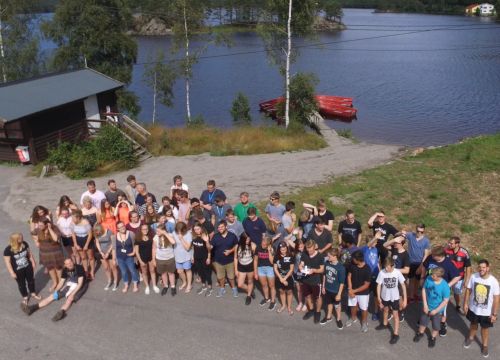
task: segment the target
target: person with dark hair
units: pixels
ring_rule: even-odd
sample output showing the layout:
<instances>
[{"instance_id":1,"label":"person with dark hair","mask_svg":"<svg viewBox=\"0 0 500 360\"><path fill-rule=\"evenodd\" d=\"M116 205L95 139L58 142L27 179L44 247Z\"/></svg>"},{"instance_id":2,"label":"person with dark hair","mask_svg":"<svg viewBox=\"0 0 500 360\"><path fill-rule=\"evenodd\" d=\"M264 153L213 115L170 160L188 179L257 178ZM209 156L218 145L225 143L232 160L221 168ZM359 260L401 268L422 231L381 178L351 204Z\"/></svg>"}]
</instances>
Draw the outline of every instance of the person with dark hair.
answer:
<instances>
[{"instance_id":1,"label":"person with dark hair","mask_svg":"<svg viewBox=\"0 0 500 360\"><path fill-rule=\"evenodd\" d=\"M154 265L158 274L162 277L163 288L161 292L162 297L167 294L170 282L172 296L176 295L175 275L176 267L173 248L175 244L175 240L173 237L169 236L164 224L159 224L156 229L156 233L153 239L154 244L152 254Z\"/></svg>"},{"instance_id":2,"label":"person with dark hair","mask_svg":"<svg viewBox=\"0 0 500 360\"><path fill-rule=\"evenodd\" d=\"M342 237L342 244L341 249L340 262L347 268L351 263L351 258L353 253L359 249L355 244L355 239L349 234L343 234Z\"/></svg>"},{"instance_id":3,"label":"person with dark hair","mask_svg":"<svg viewBox=\"0 0 500 360\"><path fill-rule=\"evenodd\" d=\"M225 219L227 223L228 231L233 232L237 237L238 239L244 233L244 229L242 224L236 217L234 213L233 209L228 209L226 212L226 217Z\"/></svg>"},{"instance_id":4,"label":"person with dark hair","mask_svg":"<svg viewBox=\"0 0 500 360\"><path fill-rule=\"evenodd\" d=\"M140 228L141 226L144 222L140 219L139 214L135 211L131 211L129 214L129 222L125 225L127 230L130 231L136 235L140 232Z\"/></svg>"},{"instance_id":5,"label":"person with dark hair","mask_svg":"<svg viewBox=\"0 0 500 360\"><path fill-rule=\"evenodd\" d=\"M250 305L251 301L255 296L254 291L254 258L256 250L256 246L246 234L243 232L239 238L239 242L234 255L235 275L237 279L237 284L238 288L244 290L247 295L245 301L245 305Z\"/></svg>"},{"instance_id":6,"label":"person with dark hair","mask_svg":"<svg viewBox=\"0 0 500 360\"><path fill-rule=\"evenodd\" d=\"M194 225L192 229L192 243L194 252L193 255L193 272L199 276L202 285L197 292L198 295L205 293L205 296L211 296L212 292L212 280L211 276L212 272L211 266L211 251L212 247L210 243L210 238L206 230L203 225L197 222Z\"/></svg>"},{"instance_id":7,"label":"person with dark hair","mask_svg":"<svg viewBox=\"0 0 500 360\"><path fill-rule=\"evenodd\" d=\"M423 261L429 256L431 247L430 245L430 241L425 234L425 224L421 223L416 226L416 232L410 232L402 231L402 233L406 238L408 246L408 253L410 261L409 284L409 290L408 295L409 299L409 303L419 301L418 288L421 277L420 271L418 271Z\"/></svg>"},{"instance_id":8,"label":"person with dark hair","mask_svg":"<svg viewBox=\"0 0 500 360\"><path fill-rule=\"evenodd\" d=\"M135 205L135 200L138 194L136 187L137 185L136 177L134 175L130 175L126 177L127 184L125 188L126 197L127 197L129 202L133 205Z\"/></svg>"},{"instance_id":9,"label":"person with dark hair","mask_svg":"<svg viewBox=\"0 0 500 360\"><path fill-rule=\"evenodd\" d=\"M113 179L109 179L107 185L108 183L108 189L105 193L105 195L106 199L110 202L112 207L116 207L117 205L118 200L118 196L122 195L120 196L126 197L126 196L125 192L117 188L116 181Z\"/></svg>"},{"instance_id":10,"label":"person with dark hair","mask_svg":"<svg viewBox=\"0 0 500 360\"><path fill-rule=\"evenodd\" d=\"M222 201L226 202L226 196L224 192L216 187L215 180L208 180L207 183L207 189L203 191L200 197L201 206L207 211L210 212L215 202L215 197L221 197Z\"/></svg>"},{"instance_id":11,"label":"person with dark hair","mask_svg":"<svg viewBox=\"0 0 500 360\"><path fill-rule=\"evenodd\" d=\"M9 238L9 245L4 250L4 260L8 271L13 279L16 280L20 294L23 298L23 304L28 304L29 298L32 297L39 300L42 298L36 293L35 286L34 272L36 268L36 262L27 242L24 241L22 233L12 233Z\"/></svg>"},{"instance_id":12,"label":"person with dark hair","mask_svg":"<svg viewBox=\"0 0 500 360\"><path fill-rule=\"evenodd\" d=\"M448 242L448 246L444 249L447 256L455 266L459 272L460 280L452 287L452 291L454 295L456 310L460 313L460 295L462 295L463 290L464 286L468 283L469 278L471 275L471 261L468 250L460 246L461 241L458 236L452 236Z\"/></svg>"},{"instance_id":13,"label":"person with dark hair","mask_svg":"<svg viewBox=\"0 0 500 360\"><path fill-rule=\"evenodd\" d=\"M231 205L225 203L225 202L222 197L218 196L217 195L213 204L210 212L212 225L213 224L215 228L221 220L225 220L226 219L226 215L228 210L232 209Z\"/></svg>"},{"instance_id":14,"label":"person with dark hair","mask_svg":"<svg viewBox=\"0 0 500 360\"><path fill-rule=\"evenodd\" d=\"M382 323L377 326L375 330L383 330L389 328L389 311L391 311L394 319L394 328L391 335L390 344L396 344L399 339L399 327L400 325L399 310L406 308L407 298L405 279L401 271L395 268L395 263L392 257L387 257L384 262L382 271L380 271L376 279L377 287L377 294L376 294L380 308L383 312L383 318ZM401 287L402 293L401 295L399 289Z\"/></svg>"},{"instance_id":15,"label":"person with dark hair","mask_svg":"<svg viewBox=\"0 0 500 360\"><path fill-rule=\"evenodd\" d=\"M132 231L128 230L122 222L117 222L117 232L114 246L113 247L113 259L117 264L120 270L124 285L122 292L127 293L129 286L129 273L130 273L133 286L133 292L138 292L139 276L134 262L135 250L134 245L135 235Z\"/></svg>"},{"instance_id":16,"label":"person with dark hair","mask_svg":"<svg viewBox=\"0 0 500 360\"><path fill-rule=\"evenodd\" d=\"M372 320L377 321L380 319L379 314L379 309L380 305L378 301L377 292L377 284L376 280L380 270L379 256L377 247L376 247L378 238L381 234L377 232L373 238L367 237L367 244L360 249L363 253L365 262L370 269L371 273L371 277L370 292L373 293L374 304L374 310L372 313Z\"/></svg>"},{"instance_id":17,"label":"person with dark hair","mask_svg":"<svg viewBox=\"0 0 500 360\"><path fill-rule=\"evenodd\" d=\"M85 272L82 266L74 263L71 259L66 259L64 262L64 267L62 271L61 277L52 295L42 300L38 304L30 305L22 303L20 308L28 315L29 315L42 308L47 306L54 301L64 298L66 298L65 302L59 311L53 316L52 321L58 321L66 317L67 312L73 303L75 303L81 298L88 288L88 284L85 280Z\"/></svg>"},{"instance_id":18,"label":"person with dark hair","mask_svg":"<svg viewBox=\"0 0 500 360\"><path fill-rule=\"evenodd\" d=\"M443 278L445 271L442 267L433 267L430 271L430 275L425 280L422 290L422 313L420 318L419 327L413 339L414 342L419 342L423 336L429 322L430 321L432 325L432 331L428 343L428 347L431 348L435 347L436 342L436 338L440 330L440 321L441 323L441 330L443 329L441 319L444 315L445 310L449 300L450 294L450 288Z\"/></svg>"},{"instance_id":19,"label":"person with dark hair","mask_svg":"<svg viewBox=\"0 0 500 360\"><path fill-rule=\"evenodd\" d=\"M211 241L215 233L215 229L213 225L210 220L208 220L203 209L197 209L194 211L193 218L193 224L198 223L202 226L207 233Z\"/></svg>"},{"instance_id":20,"label":"person with dark hair","mask_svg":"<svg viewBox=\"0 0 500 360\"><path fill-rule=\"evenodd\" d=\"M37 229L38 229L38 225L41 221L46 220L52 221L52 217L49 210L45 207L40 205L38 205L33 208L32 214L29 221L30 225L30 231L33 236L35 234Z\"/></svg>"},{"instance_id":21,"label":"person with dark hair","mask_svg":"<svg viewBox=\"0 0 500 360\"><path fill-rule=\"evenodd\" d=\"M369 297L371 278L371 272L364 260L364 256L362 251L358 250L352 254L352 264L349 268L347 279L348 295L348 305L351 311L351 317L346 323L347 328L358 321L358 310L361 310L361 332L368 332L368 325L367 321L368 313Z\"/></svg>"},{"instance_id":22,"label":"person with dark hair","mask_svg":"<svg viewBox=\"0 0 500 360\"><path fill-rule=\"evenodd\" d=\"M438 245L433 247L431 251L431 255L423 262L421 270L421 274L423 274L421 282L422 284L424 282L426 277L430 277L432 269L439 267L443 269L442 279L449 284L450 289L460 280L460 276L459 272L455 266L448 257L447 257L443 246ZM445 337L447 333L446 316L446 312L447 308L446 306L442 312L441 327L438 334L442 337Z\"/></svg>"},{"instance_id":23,"label":"person with dark hair","mask_svg":"<svg viewBox=\"0 0 500 360\"><path fill-rule=\"evenodd\" d=\"M135 237L134 249L140 268L145 287L145 294L150 295L150 280L155 293L160 293L160 289L157 287L156 270L154 265L152 253L153 243L153 236L149 227L147 224L142 224L140 233Z\"/></svg>"},{"instance_id":24,"label":"person with dark hair","mask_svg":"<svg viewBox=\"0 0 500 360\"><path fill-rule=\"evenodd\" d=\"M249 202L249 193L245 191L241 193L240 194L240 201L234 208L234 212L239 221L242 222L248 217L247 212L249 208L255 208L256 210L256 206L253 203ZM258 211L256 213L258 216Z\"/></svg>"},{"instance_id":25,"label":"person with dark hair","mask_svg":"<svg viewBox=\"0 0 500 360\"><path fill-rule=\"evenodd\" d=\"M321 286L322 275L324 272L324 256L321 255L317 249L317 244L312 240L308 240L305 244L306 251L303 255L300 262L299 269L304 276L302 283L302 290L308 310L302 319L307 320L314 316L314 323L316 324L320 322L322 303L322 299L321 295L322 291Z\"/></svg>"},{"instance_id":26,"label":"person with dark hair","mask_svg":"<svg viewBox=\"0 0 500 360\"><path fill-rule=\"evenodd\" d=\"M71 212L78 209L78 206L66 195L62 195L64 196L61 196L56 209L56 218L59 218L61 209L65 208L68 209L68 210L71 215Z\"/></svg>"},{"instance_id":27,"label":"person with dark hair","mask_svg":"<svg viewBox=\"0 0 500 360\"><path fill-rule=\"evenodd\" d=\"M107 231L108 229L114 234L116 234L116 221L117 221L114 214L115 213L115 209L113 207L111 203L108 199L103 199L101 202L100 206L101 216L101 224Z\"/></svg>"},{"instance_id":28,"label":"person with dark hair","mask_svg":"<svg viewBox=\"0 0 500 360\"><path fill-rule=\"evenodd\" d=\"M86 186L87 184L87 191L85 191L81 196L80 203L82 206L84 202L84 198L88 196L91 200L94 207L99 208L102 200L106 198L105 194L101 191L96 189L96 185L94 180L88 180Z\"/></svg>"},{"instance_id":29,"label":"person with dark hair","mask_svg":"<svg viewBox=\"0 0 500 360\"><path fill-rule=\"evenodd\" d=\"M357 246L361 246L361 239L362 229L361 225L359 221L355 219L355 213L351 210L347 210L345 214L345 219L340 222L337 229L338 237L339 244L342 244L342 236L345 234L351 235L354 239Z\"/></svg>"},{"instance_id":30,"label":"person with dark hair","mask_svg":"<svg viewBox=\"0 0 500 360\"><path fill-rule=\"evenodd\" d=\"M189 188L187 184L183 183L183 179L181 175L175 175L173 178L173 184L170 189L170 197L173 198L174 196L174 192L177 190L183 190L189 193Z\"/></svg>"},{"instance_id":31,"label":"person with dark hair","mask_svg":"<svg viewBox=\"0 0 500 360\"><path fill-rule=\"evenodd\" d=\"M257 212L256 208L250 207L247 212L248 217L243 221L243 227L246 233L251 239L251 241L257 245L260 245L263 237L267 232L267 228L265 223L261 218L257 216Z\"/></svg>"},{"instance_id":32,"label":"person with dark hair","mask_svg":"<svg viewBox=\"0 0 500 360\"><path fill-rule=\"evenodd\" d=\"M369 217L368 224L369 228L373 230L373 235L378 232L382 235L378 239L377 247L379 252L380 258L383 263L388 254L388 250L383 246L386 241L388 241L391 235L394 237L399 234L397 229L392 225L386 222L386 217L384 211L380 211Z\"/></svg>"},{"instance_id":33,"label":"person with dark hair","mask_svg":"<svg viewBox=\"0 0 500 360\"><path fill-rule=\"evenodd\" d=\"M116 291L118 288L118 271L117 266L112 257L113 244L116 240L115 236L110 230L106 230L99 224L95 224L93 228L93 233L96 249L99 253L101 257L101 264L103 267L107 278L107 282L104 288L105 291L112 289L112 291Z\"/></svg>"},{"instance_id":34,"label":"person with dark hair","mask_svg":"<svg viewBox=\"0 0 500 360\"><path fill-rule=\"evenodd\" d=\"M187 191L182 190L178 190L177 192L179 200L178 203L178 217L177 221L185 223L186 225L189 223L191 208L190 200L189 200Z\"/></svg>"},{"instance_id":35,"label":"person with dark hair","mask_svg":"<svg viewBox=\"0 0 500 360\"><path fill-rule=\"evenodd\" d=\"M302 272L298 269L305 250L305 243L300 239L295 240L294 259L294 269L293 278L297 293L297 301L298 303L296 309L297 312L302 311L304 312L307 311L307 305L305 304L305 300L303 295L302 286L302 281L304 276Z\"/></svg>"},{"instance_id":36,"label":"person with dark hair","mask_svg":"<svg viewBox=\"0 0 500 360\"><path fill-rule=\"evenodd\" d=\"M497 320L500 303L500 289L498 280L490 273L490 265L487 259L483 259L478 262L478 271L470 276L466 285L466 289L464 299L464 311L468 320L470 321L470 326L469 333L463 344L464 348L469 348L474 340L479 326L481 326L481 352L484 357L489 357L489 352L488 348L489 342L489 330Z\"/></svg>"},{"instance_id":37,"label":"person with dark hair","mask_svg":"<svg viewBox=\"0 0 500 360\"><path fill-rule=\"evenodd\" d=\"M318 199L316 206L307 203L303 203L303 208L308 209L313 213L313 215L322 219L325 225L325 227L330 233L333 232L334 219L334 215L331 211L327 209L326 202L324 199Z\"/></svg>"},{"instance_id":38,"label":"person with dark hair","mask_svg":"<svg viewBox=\"0 0 500 360\"><path fill-rule=\"evenodd\" d=\"M279 225L278 231L280 235L279 239L273 244L273 248L278 252L278 247L282 242L286 243L288 247L294 247L294 243L296 239L295 235L299 232L295 230L296 214L294 213L295 207L295 203L292 201L288 201L285 205L285 212L282 217L280 227Z\"/></svg>"},{"instance_id":39,"label":"person with dark hair","mask_svg":"<svg viewBox=\"0 0 500 360\"><path fill-rule=\"evenodd\" d=\"M92 226L88 220L83 217L81 210L77 210L73 212L72 217L73 222L71 226L72 231L73 247L76 249L77 257L81 262L83 268L90 279L94 279L95 269L95 261L93 247L93 241Z\"/></svg>"},{"instance_id":40,"label":"person with dark hair","mask_svg":"<svg viewBox=\"0 0 500 360\"><path fill-rule=\"evenodd\" d=\"M59 212L59 216L57 216L56 224L58 228L61 235L61 242L63 247L66 252L67 256L71 258L76 262L76 255L74 250L74 246L72 236L72 232L73 220L71 216L70 217L70 212L68 208L62 207ZM79 209L73 210L75 211Z\"/></svg>"},{"instance_id":41,"label":"person with dark hair","mask_svg":"<svg viewBox=\"0 0 500 360\"><path fill-rule=\"evenodd\" d=\"M270 202L266 205L265 212L270 224L270 231L273 235L277 233L281 224L282 218L286 210L284 206L280 202L280 194L275 191L270 195Z\"/></svg>"},{"instance_id":42,"label":"person with dark hair","mask_svg":"<svg viewBox=\"0 0 500 360\"><path fill-rule=\"evenodd\" d=\"M289 248L285 242L281 242L278 247L278 251L273 265L276 278L276 288L278 289L281 306L276 312L280 313L286 308L289 315L293 315L292 304L294 283L293 282L294 260Z\"/></svg>"},{"instance_id":43,"label":"person with dark hair","mask_svg":"<svg viewBox=\"0 0 500 360\"><path fill-rule=\"evenodd\" d=\"M192 243L192 234L190 230L188 230L187 225L183 222L178 222L175 227L175 231L167 236L171 236L175 239L174 256L175 254L176 267L180 280L181 278L182 283L178 290L184 290L188 294L192 289L192 270L191 272L193 254Z\"/></svg>"},{"instance_id":44,"label":"person with dark hair","mask_svg":"<svg viewBox=\"0 0 500 360\"><path fill-rule=\"evenodd\" d=\"M316 217L313 222L314 222L314 227L309 233L307 237L308 240L312 240L316 242L320 254L324 254L328 249L332 248L333 240L331 232L325 228L325 224L323 219L319 217Z\"/></svg>"},{"instance_id":45,"label":"person with dark hair","mask_svg":"<svg viewBox=\"0 0 500 360\"><path fill-rule=\"evenodd\" d=\"M238 241L237 237L232 233L227 230L227 224L225 220L221 220L218 225L217 232L211 240L211 244L213 248L214 262L214 266L216 273L219 286L217 297L222 297L225 293L225 280L226 276L232 288L233 297L238 297L238 290L235 283L234 276L234 254Z\"/></svg>"},{"instance_id":46,"label":"person with dark hair","mask_svg":"<svg viewBox=\"0 0 500 360\"><path fill-rule=\"evenodd\" d=\"M344 266L339 261L340 250L336 249L329 249L327 252L327 259L325 262L325 272L323 278L323 285L322 290L327 306L327 311L324 318L320 321L320 325L324 325L333 320L333 310L335 307L335 313L337 328L342 330L343 326L341 318L341 303L342 293L345 285L346 277L346 271Z\"/></svg>"},{"instance_id":47,"label":"person with dark hair","mask_svg":"<svg viewBox=\"0 0 500 360\"><path fill-rule=\"evenodd\" d=\"M394 262L394 267L402 273L406 280L408 276L410 271L410 262L408 253L404 247L405 241L405 236L399 235L390 240L385 242L383 246L387 249L390 249L390 255ZM399 319L402 323L405 319L405 312L402 307L399 312ZM406 287L406 283L404 286Z\"/></svg>"}]
</instances>

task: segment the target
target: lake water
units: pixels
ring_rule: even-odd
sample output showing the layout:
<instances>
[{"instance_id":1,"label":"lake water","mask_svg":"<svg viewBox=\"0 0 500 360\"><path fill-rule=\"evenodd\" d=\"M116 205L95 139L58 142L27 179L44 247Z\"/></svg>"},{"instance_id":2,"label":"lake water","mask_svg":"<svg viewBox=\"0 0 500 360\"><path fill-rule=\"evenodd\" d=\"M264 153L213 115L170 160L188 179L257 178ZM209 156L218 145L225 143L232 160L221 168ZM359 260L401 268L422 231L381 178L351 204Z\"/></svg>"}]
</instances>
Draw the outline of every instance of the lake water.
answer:
<instances>
[{"instance_id":1,"label":"lake water","mask_svg":"<svg viewBox=\"0 0 500 360\"><path fill-rule=\"evenodd\" d=\"M421 146L451 143L465 137L500 131L500 24L486 18L408 14L377 14L369 10L345 9L343 21L349 30L333 33L320 33L314 40L294 39L294 43L299 45L324 44L300 48L300 56L292 66L292 74L300 71L316 73L320 81L316 89L318 93L353 97L358 113L357 119L349 123L331 120L328 124L337 129L351 129L355 137L370 142ZM209 46L203 55L210 58L202 59L194 67L191 85L191 110L193 115L201 114L208 124L223 127L231 126L230 108L236 93L241 90L249 98L254 120L263 121L257 105L260 101L276 97L282 94L282 81L277 68L269 65L261 40L254 32L232 34L233 47ZM169 52L171 39L167 37L138 37L138 65L134 66L133 81L130 87L140 98L141 112L138 118L145 123L152 120L152 90L146 86L143 80L144 65L139 64L149 61L159 48ZM185 102L184 83L181 79L175 86L175 103L172 109L159 105L157 122L172 126L183 126L185 122ZM246 54L218 57L212 56L242 53ZM205 45L195 41L193 47Z\"/></svg>"}]
</instances>

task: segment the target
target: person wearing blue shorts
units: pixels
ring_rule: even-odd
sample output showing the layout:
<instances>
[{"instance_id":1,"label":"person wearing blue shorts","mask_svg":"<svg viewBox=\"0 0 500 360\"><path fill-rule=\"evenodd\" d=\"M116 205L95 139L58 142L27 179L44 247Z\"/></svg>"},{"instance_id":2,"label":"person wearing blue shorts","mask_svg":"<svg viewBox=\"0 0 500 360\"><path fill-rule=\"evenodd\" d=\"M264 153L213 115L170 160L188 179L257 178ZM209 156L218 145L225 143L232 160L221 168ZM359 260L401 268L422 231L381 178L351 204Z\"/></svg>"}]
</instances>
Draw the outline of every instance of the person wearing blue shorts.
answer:
<instances>
[{"instance_id":1,"label":"person wearing blue shorts","mask_svg":"<svg viewBox=\"0 0 500 360\"><path fill-rule=\"evenodd\" d=\"M276 298L275 277L273 265L274 253L271 243L271 238L264 236L260 245L257 245L255 253L256 255L254 260L255 276L255 280L259 280L261 285L264 297L260 303L260 306L264 306L269 303L268 311L274 311L276 307Z\"/></svg>"}]
</instances>

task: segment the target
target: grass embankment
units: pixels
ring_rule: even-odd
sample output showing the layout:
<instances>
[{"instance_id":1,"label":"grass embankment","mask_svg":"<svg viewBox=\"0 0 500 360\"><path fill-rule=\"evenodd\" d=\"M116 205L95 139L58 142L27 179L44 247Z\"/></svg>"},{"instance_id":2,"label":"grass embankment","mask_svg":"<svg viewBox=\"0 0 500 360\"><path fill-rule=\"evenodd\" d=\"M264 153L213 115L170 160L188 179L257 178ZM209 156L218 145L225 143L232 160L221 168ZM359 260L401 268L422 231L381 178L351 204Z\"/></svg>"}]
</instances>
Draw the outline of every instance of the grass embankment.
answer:
<instances>
[{"instance_id":1,"label":"grass embankment","mask_svg":"<svg viewBox=\"0 0 500 360\"><path fill-rule=\"evenodd\" d=\"M349 207L356 212L358 220L362 222L364 234L370 233L366 224L369 217L380 209L386 212L387 220L398 228L414 231L415 224L422 222L427 225L427 233L433 244L445 244L450 236L457 235L461 237L463 245L470 250L474 260L484 257L489 259L496 274L500 275L500 133L495 135L469 139L462 143L425 151L415 156L408 155L389 164L365 171L360 174L338 178L326 184L303 189L297 194L286 196L286 200L293 200L298 205L304 202L313 203L320 198L331 199L334 204L330 207L336 216L336 223Z\"/></svg>"},{"instance_id":2,"label":"grass embankment","mask_svg":"<svg viewBox=\"0 0 500 360\"><path fill-rule=\"evenodd\" d=\"M325 147L328 145L323 138L315 134L304 131L294 131L275 126L265 127L239 127L228 129L220 129L203 126L197 127L175 128L165 128L158 125L148 128L152 135L147 145L149 151L154 155L173 155L177 156L209 153L214 156L241 155L246 155L305 150L317 150Z\"/></svg>"}]
</instances>

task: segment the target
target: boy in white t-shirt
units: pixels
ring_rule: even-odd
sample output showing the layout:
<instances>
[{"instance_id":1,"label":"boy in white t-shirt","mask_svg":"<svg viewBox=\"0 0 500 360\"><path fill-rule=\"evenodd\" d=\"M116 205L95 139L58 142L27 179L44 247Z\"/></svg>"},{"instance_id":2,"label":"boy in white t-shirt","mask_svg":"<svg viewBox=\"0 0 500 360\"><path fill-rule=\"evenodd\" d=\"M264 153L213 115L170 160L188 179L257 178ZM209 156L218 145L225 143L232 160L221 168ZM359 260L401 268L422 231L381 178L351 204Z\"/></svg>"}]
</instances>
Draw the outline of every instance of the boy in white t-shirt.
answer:
<instances>
[{"instance_id":1,"label":"boy in white t-shirt","mask_svg":"<svg viewBox=\"0 0 500 360\"><path fill-rule=\"evenodd\" d=\"M464 300L464 311L468 320L471 322L469 336L465 339L463 347L468 349L471 345L477 332L479 325L481 326L481 351L484 358L489 356L488 346L489 334L489 329L496 321L499 308L500 298L500 290L498 281L490 272L489 262L484 259L479 261L478 266L478 271L471 276L466 286L466 290Z\"/></svg>"},{"instance_id":2,"label":"boy in white t-shirt","mask_svg":"<svg viewBox=\"0 0 500 360\"><path fill-rule=\"evenodd\" d=\"M378 302L383 313L383 322L375 328L378 330L388 329L388 322L389 310L392 310L394 321L394 330L391 335L390 344L396 344L399 339L399 327L400 323L399 314L399 308L403 309L406 308L407 300L407 295L405 283L405 279L401 272L395 268L393 259L391 257L387 257L384 261L384 269L380 271L376 279L377 287L377 294ZM400 305L400 300L401 296L399 288L402 288L402 302Z\"/></svg>"}]
</instances>

